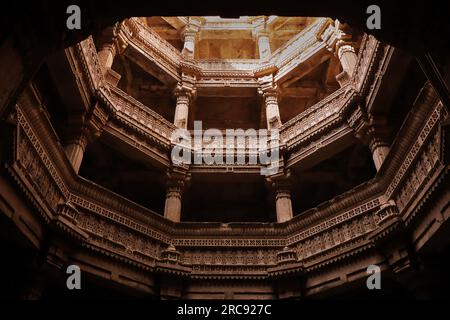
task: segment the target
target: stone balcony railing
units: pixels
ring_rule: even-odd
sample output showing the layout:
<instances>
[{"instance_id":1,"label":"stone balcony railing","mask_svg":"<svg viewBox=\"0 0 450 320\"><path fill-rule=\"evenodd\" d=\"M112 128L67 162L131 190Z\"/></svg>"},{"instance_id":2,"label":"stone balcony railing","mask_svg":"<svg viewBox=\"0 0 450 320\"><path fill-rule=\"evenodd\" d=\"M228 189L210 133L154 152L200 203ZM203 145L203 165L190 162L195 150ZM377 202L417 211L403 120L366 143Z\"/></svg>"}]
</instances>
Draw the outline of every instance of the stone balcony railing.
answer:
<instances>
[{"instance_id":1,"label":"stone balcony railing","mask_svg":"<svg viewBox=\"0 0 450 320\"><path fill-rule=\"evenodd\" d=\"M351 97L355 94L350 86L346 86L341 88L290 120L281 126L281 139L289 149L295 146L312 135L321 132L325 127L329 126L334 122L341 120L340 114L342 110L346 108L351 101Z\"/></svg>"},{"instance_id":2,"label":"stone balcony railing","mask_svg":"<svg viewBox=\"0 0 450 320\"><path fill-rule=\"evenodd\" d=\"M170 122L149 108L125 93L116 87L110 87L110 98L112 110L115 117L122 123L126 125L130 125L139 130L143 131L148 136L152 136L159 141L163 142L166 145L170 145L171 136L176 127Z\"/></svg>"}]
</instances>

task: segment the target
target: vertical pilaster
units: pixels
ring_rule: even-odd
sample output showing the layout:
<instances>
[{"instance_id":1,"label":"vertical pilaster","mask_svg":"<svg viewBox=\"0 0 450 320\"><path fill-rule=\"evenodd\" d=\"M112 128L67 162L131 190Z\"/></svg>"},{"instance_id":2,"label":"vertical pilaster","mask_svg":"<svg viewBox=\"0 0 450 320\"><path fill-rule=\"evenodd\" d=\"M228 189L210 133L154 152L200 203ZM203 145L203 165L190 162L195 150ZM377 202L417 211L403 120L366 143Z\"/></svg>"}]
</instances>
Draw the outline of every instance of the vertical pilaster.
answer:
<instances>
[{"instance_id":1,"label":"vertical pilaster","mask_svg":"<svg viewBox=\"0 0 450 320\"><path fill-rule=\"evenodd\" d=\"M353 74L356 64L357 60L357 56L354 48L350 42L342 40L339 40L336 45L336 53L343 69L343 72L337 76L337 80L341 86L344 86L351 78Z\"/></svg>"}]
</instances>

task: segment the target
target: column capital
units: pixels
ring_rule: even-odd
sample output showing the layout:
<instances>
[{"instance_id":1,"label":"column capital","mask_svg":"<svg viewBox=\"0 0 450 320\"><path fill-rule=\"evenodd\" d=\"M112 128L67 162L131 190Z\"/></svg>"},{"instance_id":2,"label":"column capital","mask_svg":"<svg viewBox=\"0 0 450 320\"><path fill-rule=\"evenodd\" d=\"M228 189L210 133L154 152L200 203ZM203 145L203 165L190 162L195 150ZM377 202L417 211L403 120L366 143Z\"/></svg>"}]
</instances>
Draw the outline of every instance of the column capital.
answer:
<instances>
[{"instance_id":1,"label":"column capital","mask_svg":"<svg viewBox=\"0 0 450 320\"><path fill-rule=\"evenodd\" d=\"M186 98L188 99L188 103L193 101L196 96L195 79L195 77L193 81L180 81L176 86L173 91L173 93L176 97L181 99Z\"/></svg>"},{"instance_id":2,"label":"column capital","mask_svg":"<svg viewBox=\"0 0 450 320\"><path fill-rule=\"evenodd\" d=\"M275 81L273 73L262 77L259 77L257 81L258 81L259 86L258 91L259 95L265 98L265 97L270 96L276 96L279 94L279 90L277 85Z\"/></svg>"},{"instance_id":3,"label":"column capital","mask_svg":"<svg viewBox=\"0 0 450 320\"><path fill-rule=\"evenodd\" d=\"M68 141L82 137L86 140L86 143L90 142L96 139L100 135L103 130L104 126L108 120L109 116L107 111L99 102L95 102L89 111L85 111L73 112L69 114L68 119L68 124L66 133Z\"/></svg>"},{"instance_id":4,"label":"column capital","mask_svg":"<svg viewBox=\"0 0 450 320\"><path fill-rule=\"evenodd\" d=\"M173 91L173 92L176 96L181 95L190 95L191 97L195 97L196 95L196 80L197 80L196 76L186 72L182 72L181 76L181 80L178 82Z\"/></svg>"},{"instance_id":5,"label":"column capital","mask_svg":"<svg viewBox=\"0 0 450 320\"><path fill-rule=\"evenodd\" d=\"M277 192L290 192L293 183L293 179L291 170L288 169L286 170L281 169L278 173L268 176L266 179L269 184L271 188Z\"/></svg>"},{"instance_id":6,"label":"column capital","mask_svg":"<svg viewBox=\"0 0 450 320\"><path fill-rule=\"evenodd\" d=\"M257 16L253 18L252 19L251 21L253 28L252 32L254 36L257 36L262 33L267 32L267 22L268 18L265 16Z\"/></svg>"},{"instance_id":7,"label":"column capital","mask_svg":"<svg viewBox=\"0 0 450 320\"><path fill-rule=\"evenodd\" d=\"M188 17L187 19L187 23L181 32L181 36L185 38L187 36L196 36L205 20L204 18L200 17Z\"/></svg>"},{"instance_id":8,"label":"column capital","mask_svg":"<svg viewBox=\"0 0 450 320\"><path fill-rule=\"evenodd\" d=\"M186 168L173 167L166 170L165 179L166 187L168 192L179 193L179 197L181 198L181 195L185 189L190 184L191 176Z\"/></svg>"},{"instance_id":9,"label":"column capital","mask_svg":"<svg viewBox=\"0 0 450 320\"><path fill-rule=\"evenodd\" d=\"M355 136L366 145L370 145L373 138L374 139L382 139L387 140L389 133L387 118L370 115L365 114L360 114L357 120L353 119L349 119L349 124L353 128L355 132ZM356 114L349 118L355 118Z\"/></svg>"},{"instance_id":10,"label":"column capital","mask_svg":"<svg viewBox=\"0 0 450 320\"><path fill-rule=\"evenodd\" d=\"M367 128L367 135L369 139L369 145L372 151L381 146L385 146L389 147L389 143L388 140L390 131L387 123L387 119L384 117L375 117L371 116L368 123Z\"/></svg>"},{"instance_id":11,"label":"column capital","mask_svg":"<svg viewBox=\"0 0 450 320\"><path fill-rule=\"evenodd\" d=\"M346 24L341 23L339 20L335 20L334 26L329 26L322 34L322 41L326 42L328 50L332 52L339 57L338 52L340 47L347 45L353 47L352 37L353 37L351 28Z\"/></svg>"}]
</instances>

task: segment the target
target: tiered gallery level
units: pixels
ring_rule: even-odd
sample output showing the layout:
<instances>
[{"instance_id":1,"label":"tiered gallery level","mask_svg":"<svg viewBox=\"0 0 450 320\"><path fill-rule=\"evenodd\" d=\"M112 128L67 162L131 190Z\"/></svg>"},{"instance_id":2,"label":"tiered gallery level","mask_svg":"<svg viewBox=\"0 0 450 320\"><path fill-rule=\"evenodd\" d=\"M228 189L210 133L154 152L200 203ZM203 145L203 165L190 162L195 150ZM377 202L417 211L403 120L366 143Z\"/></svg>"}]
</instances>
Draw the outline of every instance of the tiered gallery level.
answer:
<instances>
[{"instance_id":1,"label":"tiered gallery level","mask_svg":"<svg viewBox=\"0 0 450 320\"><path fill-rule=\"evenodd\" d=\"M64 288L65 267L74 263L82 268L86 286L85 295L137 296L166 299L227 298L277 299L311 297L376 295L365 290L366 268L373 263L381 268L387 296L433 295L432 274L448 279L443 270L450 264L448 235L450 211L448 110L418 64L409 54L383 43L372 36L356 33L348 26L330 18L253 16L230 19L215 17L159 17L126 19L83 41L49 56L30 82L1 127L0 223L6 255L13 262L2 267L16 275L25 273L21 286L11 286L10 292L23 297L71 296ZM264 163L250 163L254 146L248 137L231 147L224 139L217 148L225 153L232 148L234 158L246 159L242 162L180 164L173 161L174 133L181 129L193 134L200 120L203 132L209 129L267 130L278 133L279 152L276 171L263 175ZM186 148L193 157L198 151L193 143Z\"/></svg>"}]
</instances>

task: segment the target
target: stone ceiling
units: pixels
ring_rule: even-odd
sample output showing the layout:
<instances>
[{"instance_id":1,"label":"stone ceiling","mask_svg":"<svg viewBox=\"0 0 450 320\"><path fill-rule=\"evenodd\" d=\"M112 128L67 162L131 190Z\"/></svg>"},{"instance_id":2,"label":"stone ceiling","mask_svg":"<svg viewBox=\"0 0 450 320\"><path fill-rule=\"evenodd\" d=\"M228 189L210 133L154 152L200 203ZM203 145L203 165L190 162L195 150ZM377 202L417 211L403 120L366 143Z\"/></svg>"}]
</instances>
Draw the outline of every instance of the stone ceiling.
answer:
<instances>
[{"instance_id":1,"label":"stone ceiling","mask_svg":"<svg viewBox=\"0 0 450 320\"><path fill-rule=\"evenodd\" d=\"M256 30L261 22L264 23L267 29L270 41L271 51L274 52L318 19L314 17L290 17L268 16L242 16L238 18L222 18L218 16L190 17L154 17L142 18L149 27L176 48L181 51L183 46L183 33L190 21L195 20L199 21L198 44L198 50L196 58L201 59L252 59L257 58L257 53Z\"/></svg>"}]
</instances>

